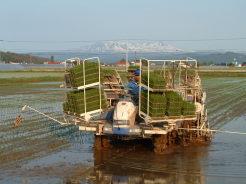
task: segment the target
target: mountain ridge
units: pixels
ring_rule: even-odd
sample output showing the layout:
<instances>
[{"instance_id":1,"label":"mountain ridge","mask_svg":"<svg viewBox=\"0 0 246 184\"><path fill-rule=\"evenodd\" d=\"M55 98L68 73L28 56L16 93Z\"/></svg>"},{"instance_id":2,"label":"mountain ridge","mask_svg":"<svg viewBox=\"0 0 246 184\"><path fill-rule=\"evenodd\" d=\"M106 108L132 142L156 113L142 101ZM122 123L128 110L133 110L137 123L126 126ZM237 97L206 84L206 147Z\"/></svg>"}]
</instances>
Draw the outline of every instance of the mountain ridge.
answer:
<instances>
[{"instance_id":1,"label":"mountain ridge","mask_svg":"<svg viewBox=\"0 0 246 184\"><path fill-rule=\"evenodd\" d=\"M121 40L119 41L102 41L93 43L90 45L83 47L81 47L82 51L89 52L136 52L141 52L139 53L146 52L180 52L184 50L177 48L174 46L162 41L129 41Z\"/></svg>"}]
</instances>

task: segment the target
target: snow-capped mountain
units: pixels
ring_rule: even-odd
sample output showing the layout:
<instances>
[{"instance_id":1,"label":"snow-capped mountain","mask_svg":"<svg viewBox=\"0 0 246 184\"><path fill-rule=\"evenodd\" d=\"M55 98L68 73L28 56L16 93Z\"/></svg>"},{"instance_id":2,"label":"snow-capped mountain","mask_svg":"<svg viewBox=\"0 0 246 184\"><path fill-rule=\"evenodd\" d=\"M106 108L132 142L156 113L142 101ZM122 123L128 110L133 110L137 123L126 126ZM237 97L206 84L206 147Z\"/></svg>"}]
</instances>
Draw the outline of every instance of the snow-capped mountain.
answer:
<instances>
[{"instance_id":1,"label":"snow-capped mountain","mask_svg":"<svg viewBox=\"0 0 246 184\"><path fill-rule=\"evenodd\" d=\"M85 49L85 51L92 52L126 52L127 49L130 52L179 52L183 50L177 48L162 41L137 41L133 40L135 41L107 41L97 42L90 45L82 49Z\"/></svg>"}]
</instances>

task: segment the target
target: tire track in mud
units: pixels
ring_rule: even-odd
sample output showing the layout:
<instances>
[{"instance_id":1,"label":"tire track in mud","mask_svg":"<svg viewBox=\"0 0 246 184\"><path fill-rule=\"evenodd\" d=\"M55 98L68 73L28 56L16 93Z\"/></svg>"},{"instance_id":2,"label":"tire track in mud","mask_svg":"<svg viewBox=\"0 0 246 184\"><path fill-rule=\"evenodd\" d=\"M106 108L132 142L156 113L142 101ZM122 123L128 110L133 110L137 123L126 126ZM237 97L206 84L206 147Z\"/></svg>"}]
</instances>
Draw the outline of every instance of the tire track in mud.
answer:
<instances>
[{"instance_id":1,"label":"tire track in mud","mask_svg":"<svg viewBox=\"0 0 246 184\"><path fill-rule=\"evenodd\" d=\"M207 97L208 117L210 122L210 126L213 128L219 128L226 124L229 121L239 116L245 115L246 114L246 110L243 104L246 104L246 79L244 78L228 78L227 80L224 78L215 78L211 79L207 79L207 80L204 85L205 86L205 90L207 93Z\"/></svg>"},{"instance_id":2,"label":"tire track in mud","mask_svg":"<svg viewBox=\"0 0 246 184\"><path fill-rule=\"evenodd\" d=\"M47 131L58 128L60 128L62 127L58 124L57 124L50 122L50 120L42 118L41 119L39 115L39 118L35 118L30 120L24 120L19 127L14 128L12 127L13 123L15 120L13 118L7 126L0 126L0 131L1 129L0 136L2 137L0 141L0 143L6 142L14 138L26 138L30 137L31 134L29 133L34 132Z\"/></svg>"},{"instance_id":3,"label":"tire track in mud","mask_svg":"<svg viewBox=\"0 0 246 184\"><path fill-rule=\"evenodd\" d=\"M48 129L44 127L44 131L36 131L31 132L26 136L21 136L9 138L9 139L5 141L4 140L0 143L4 145L2 147L1 145L0 155L10 150L12 151L13 150L17 148L19 149L21 148L21 149L25 149L26 146L31 145L31 143L38 143L38 142L46 137L48 137L51 139L49 140L56 139L63 136L63 135L67 135L68 133L72 133L78 130L76 130L72 127L60 127L56 126L58 127L53 129ZM21 144L21 147L20 148L17 146L20 146ZM42 130L41 128L40 130Z\"/></svg>"},{"instance_id":4,"label":"tire track in mud","mask_svg":"<svg viewBox=\"0 0 246 184\"><path fill-rule=\"evenodd\" d=\"M74 131L78 131L76 128L70 125L68 126L62 126L58 124L52 123L49 119L45 118L41 118L40 116L34 116L33 120L30 115L30 117L26 117L31 120L26 120L20 125L21 126L16 128L12 128L12 123L7 123L4 125L0 126L0 137L1 135L0 144L1 152L5 152L9 149L13 148L18 145L24 145L29 141L33 139L37 139L37 141L41 138L48 136L52 136L52 134L54 138L63 135L67 132L73 133ZM61 117L61 114L54 114L54 117L58 118ZM14 122L13 118L10 122Z\"/></svg>"},{"instance_id":5,"label":"tire track in mud","mask_svg":"<svg viewBox=\"0 0 246 184\"><path fill-rule=\"evenodd\" d=\"M61 104L63 98L64 92L51 92L43 94L38 92L34 94L26 93L28 94L16 94L5 96L1 96L0 113L0 166L7 165L17 163L23 160L28 160L37 157L41 155L46 155L57 150L61 149L65 146L70 146L69 136L78 130L71 126L65 126L65 127L50 121L50 120L30 111L25 112L21 112L21 107L25 104L30 104L41 111L58 119L62 119ZM20 126L16 128L12 128L13 123L15 122L15 117L20 113L24 118L24 119Z\"/></svg>"},{"instance_id":6,"label":"tire track in mud","mask_svg":"<svg viewBox=\"0 0 246 184\"><path fill-rule=\"evenodd\" d=\"M236 117L244 114L245 113L242 105L246 103L246 101L241 98L243 96L239 96L237 97L233 97L229 99L225 99L225 102L221 104L212 110L208 112L210 120L210 124L213 128L214 127L220 126L221 123L225 124L226 122L223 121L229 121ZM245 97L246 99L246 96Z\"/></svg>"},{"instance_id":7,"label":"tire track in mud","mask_svg":"<svg viewBox=\"0 0 246 184\"><path fill-rule=\"evenodd\" d=\"M42 142L31 145L27 145L27 146L25 149L21 150L11 150L11 151L1 155L1 157L0 162L1 166L13 164L15 164L21 161L33 159L33 158L38 157L42 155L47 155L47 154L55 151L56 150L69 146L69 144L66 140L62 139L57 139L51 140L53 139L47 139L49 140L43 139L45 140L38 140Z\"/></svg>"}]
</instances>

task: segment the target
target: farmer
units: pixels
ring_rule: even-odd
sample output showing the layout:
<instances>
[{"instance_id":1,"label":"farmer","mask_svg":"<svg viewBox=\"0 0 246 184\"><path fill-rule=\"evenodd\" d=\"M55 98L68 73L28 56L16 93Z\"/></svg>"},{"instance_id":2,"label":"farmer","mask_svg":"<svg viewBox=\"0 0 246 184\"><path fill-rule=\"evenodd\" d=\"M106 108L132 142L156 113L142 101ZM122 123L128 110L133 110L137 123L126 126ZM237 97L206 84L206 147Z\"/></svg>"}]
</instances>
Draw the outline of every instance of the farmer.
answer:
<instances>
[{"instance_id":1,"label":"farmer","mask_svg":"<svg viewBox=\"0 0 246 184\"><path fill-rule=\"evenodd\" d=\"M138 102L139 86L138 84L139 80L140 70L138 69L134 71L134 77L130 79L129 83L128 84L129 92L132 96L134 102L136 103Z\"/></svg>"},{"instance_id":2,"label":"farmer","mask_svg":"<svg viewBox=\"0 0 246 184\"><path fill-rule=\"evenodd\" d=\"M15 120L13 127L14 128L18 127L22 122L23 120L24 119L20 116L22 115L18 115Z\"/></svg>"}]
</instances>

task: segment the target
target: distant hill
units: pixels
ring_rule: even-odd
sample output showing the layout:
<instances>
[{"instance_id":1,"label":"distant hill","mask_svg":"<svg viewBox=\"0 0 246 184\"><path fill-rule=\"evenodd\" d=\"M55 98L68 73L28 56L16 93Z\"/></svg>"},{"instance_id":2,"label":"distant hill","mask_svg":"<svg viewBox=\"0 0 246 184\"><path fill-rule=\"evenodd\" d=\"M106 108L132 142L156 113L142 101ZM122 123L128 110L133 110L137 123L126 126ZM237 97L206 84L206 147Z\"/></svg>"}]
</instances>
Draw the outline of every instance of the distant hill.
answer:
<instances>
[{"instance_id":1,"label":"distant hill","mask_svg":"<svg viewBox=\"0 0 246 184\"><path fill-rule=\"evenodd\" d=\"M45 62L51 61L50 60L50 59L43 57L35 56L28 54L19 54L11 52L4 52L0 51L0 61L4 61L6 63L12 63L10 62L17 63L26 63L43 64Z\"/></svg>"}]
</instances>

